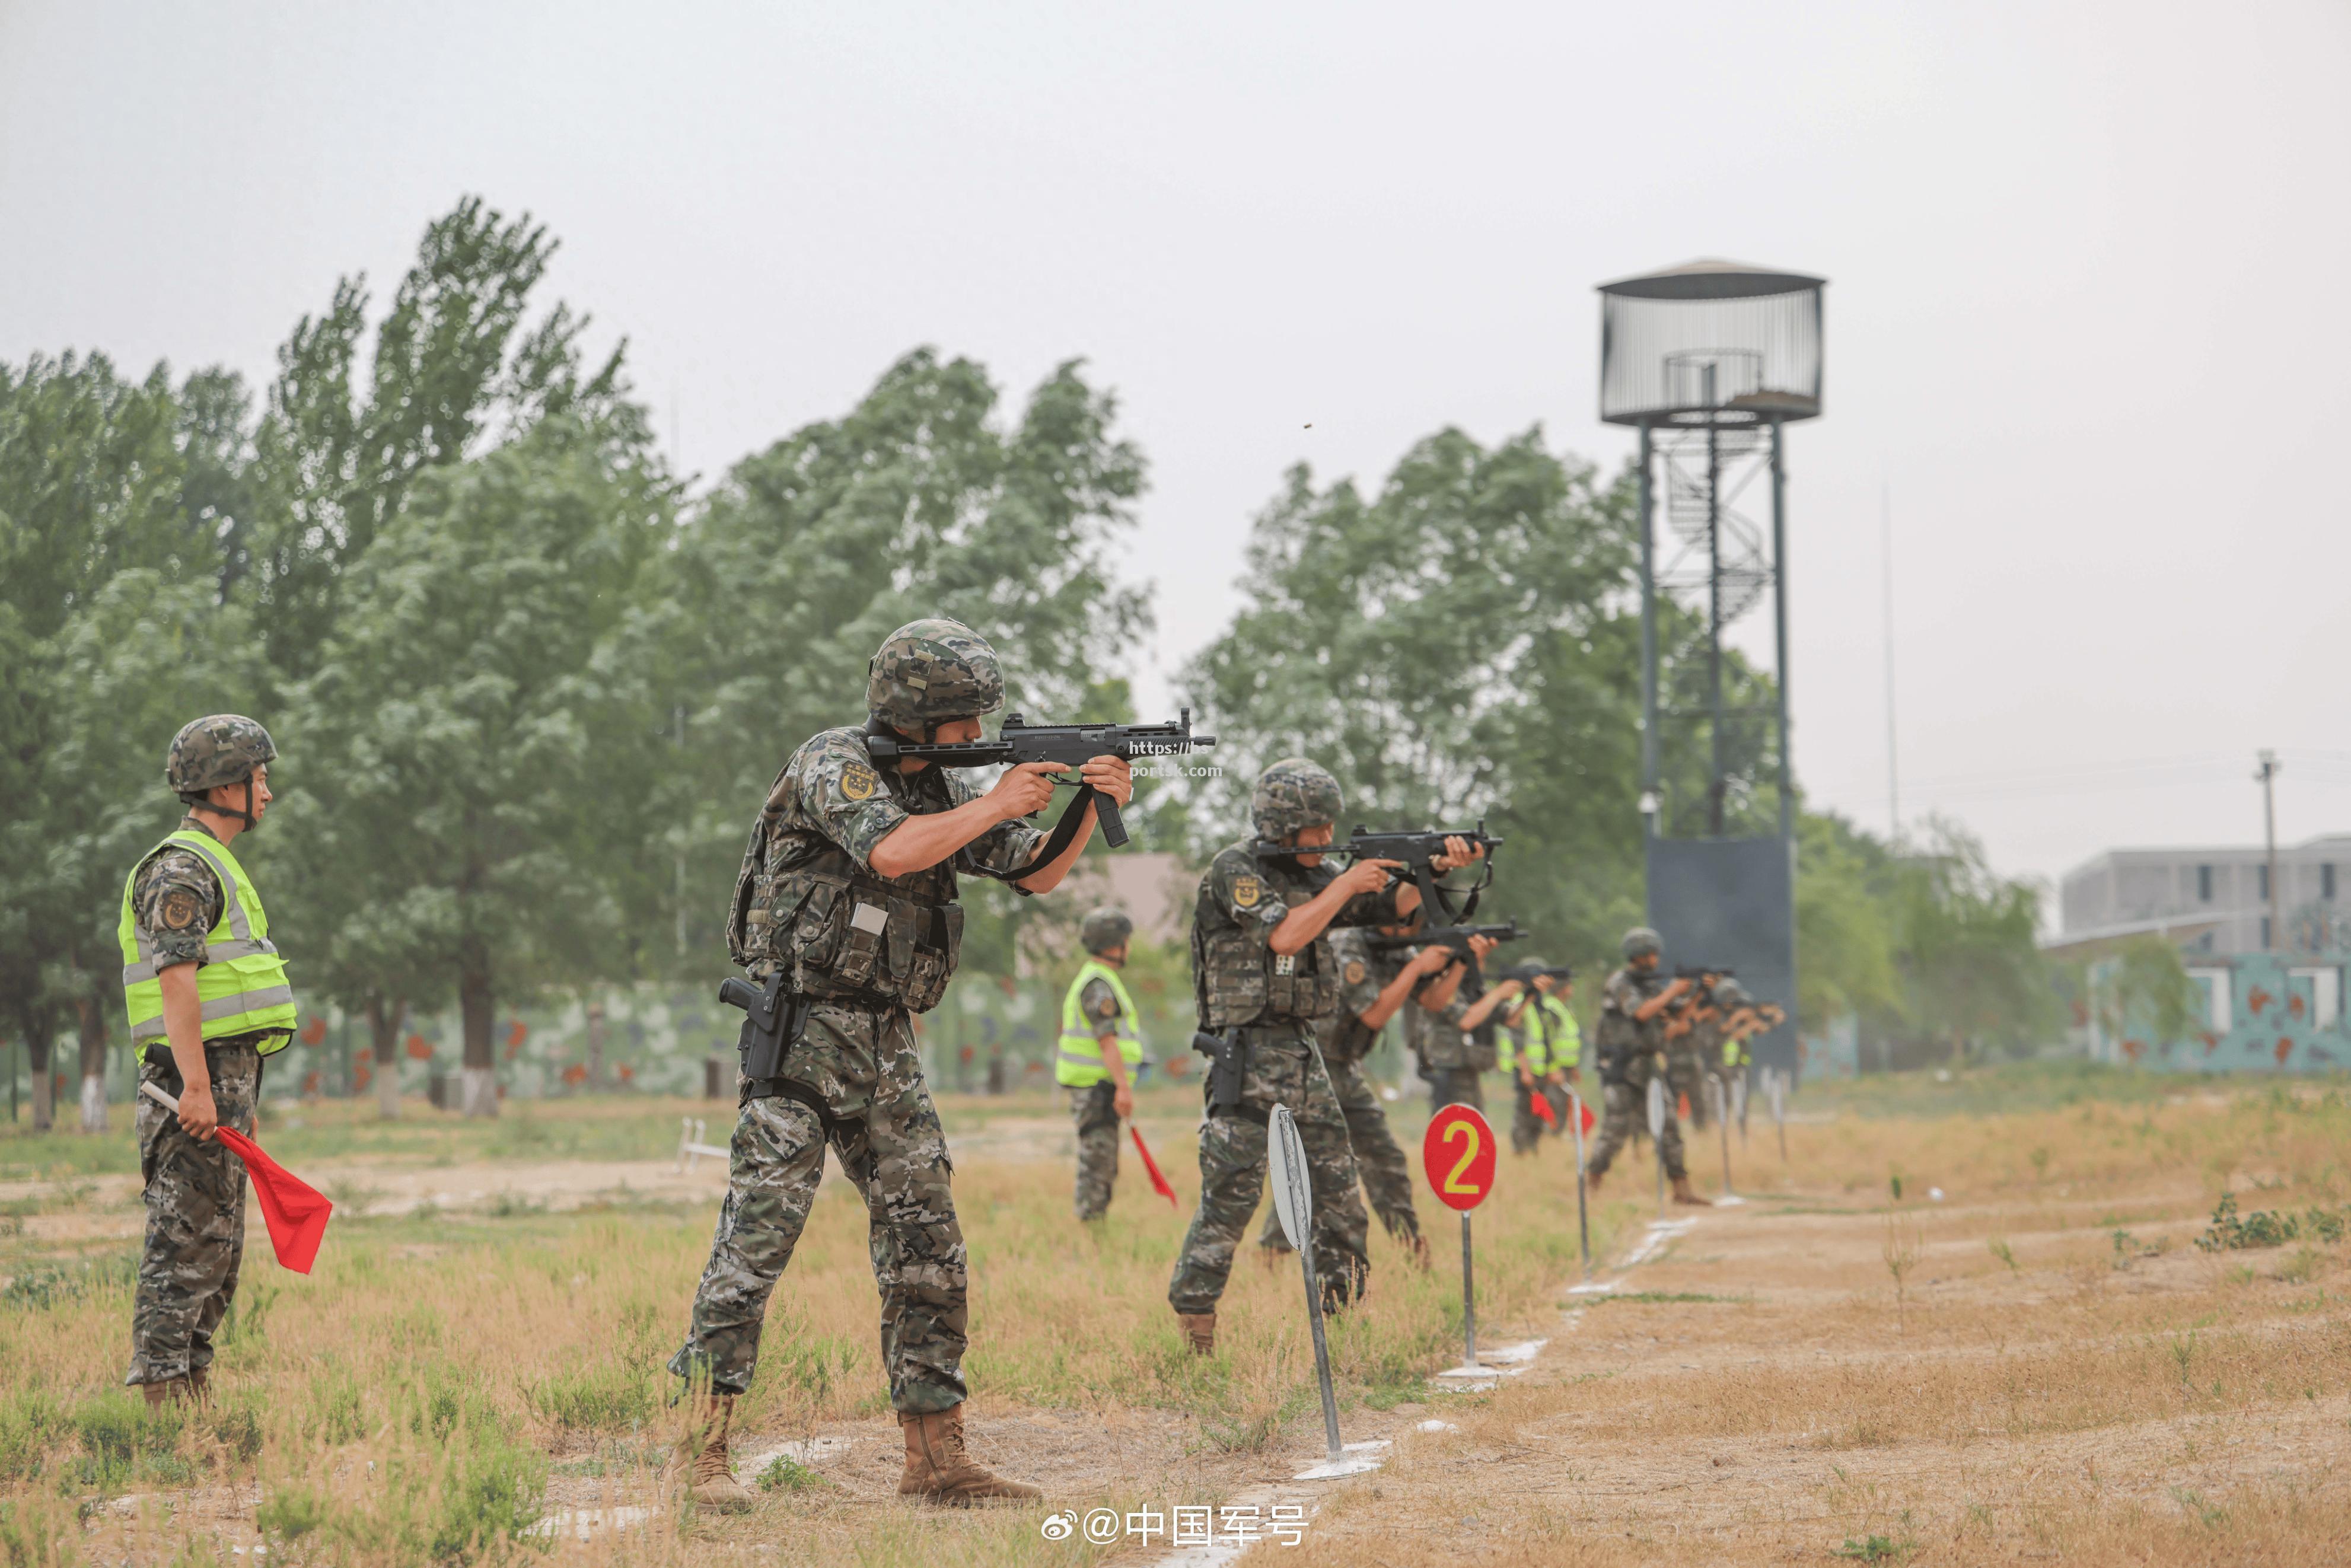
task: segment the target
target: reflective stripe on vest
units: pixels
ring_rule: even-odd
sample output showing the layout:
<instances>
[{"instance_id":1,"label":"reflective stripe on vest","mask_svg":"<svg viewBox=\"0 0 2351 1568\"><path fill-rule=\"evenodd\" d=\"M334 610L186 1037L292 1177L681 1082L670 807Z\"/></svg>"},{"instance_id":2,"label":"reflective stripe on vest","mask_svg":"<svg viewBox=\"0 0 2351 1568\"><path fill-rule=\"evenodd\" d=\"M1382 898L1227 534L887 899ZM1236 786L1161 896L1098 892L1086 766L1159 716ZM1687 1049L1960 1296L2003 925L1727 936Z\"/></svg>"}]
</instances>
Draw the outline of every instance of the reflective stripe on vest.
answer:
<instances>
[{"instance_id":1,"label":"reflective stripe on vest","mask_svg":"<svg viewBox=\"0 0 2351 1568\"><path fill-rule=\"evenodd\" d=\"M268 922L256 890L228 848L204 834L183 830L173 832L135 865L125 884L119 925L127 1010L134 1046L166 1038L156 957L137 924L131 900L139 868L167 847L183 847L204 860L214 872L222 892L223 914L209 933L196 977L202 1039L210 1040L265 1030L283 1031L277 1039L260 1047L262 1054L273 1053L288 1043L298 1016L283 960L268 938Z\"/></svg>"},{"instance_id":2,"label":"reflective stripe on vest","mask_svg":"<svg viewBox=\"0 0 2351 1568\"><path fill-rule=\"evenodd\" d=\"M1091 957L1080 969L1064 996L1062 1031L1058 1043L1055 1068L1056 1082L1063 1086L1083 1088L1107 1081L1109 1075L1098 1043L1101 1031L1116 1034L1122 1057L1130 1069L1142 1060L1143 1049L1135 1007L1117 971ZM1081 997L1089 981L1099 978L1107 982L1120 1008L1118 1019L1105 1030L1099 1030L1081 1015Z\"/></svg>"}]
</instances>

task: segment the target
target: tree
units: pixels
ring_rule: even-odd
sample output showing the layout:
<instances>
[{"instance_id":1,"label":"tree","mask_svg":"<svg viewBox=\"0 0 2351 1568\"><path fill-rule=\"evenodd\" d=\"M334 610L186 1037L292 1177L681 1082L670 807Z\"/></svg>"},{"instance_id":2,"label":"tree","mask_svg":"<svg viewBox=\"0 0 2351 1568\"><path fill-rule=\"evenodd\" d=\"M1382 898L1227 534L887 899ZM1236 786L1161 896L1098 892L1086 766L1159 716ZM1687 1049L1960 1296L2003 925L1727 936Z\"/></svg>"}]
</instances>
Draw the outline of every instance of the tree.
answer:
<instances>
[{"instance_id":1,"label":"tree","mask_svg":"<svg viewBox=\"0 0 2351 1568\"><path fill-rule=\"evenodd\" d=\"M74 1016L80 1041L85 1126L103 1125L105 1046L121 1005L114 929L123 876L176 814L158 776L168 740L182 722L253 693L245 625L214 613L226 485L217 421L242 396L235 377L206 371L177 388L162 364L136 384L121 379L102 355L0 365L0 658L11 674L0 709L0 776L12 807L0 825L0 986L34 1070L34 1123L46 1127L52 1118L50 1050L62 1016Z\"/></svg>"},{"instance_id":2,"label":"tree","mask_svg":"<svg viewBox=\"0 0 2351 1568\"><path fill-rule=\"evenodd\" d=\"M996 423L998 392L977 363L921 350L904 356L843 418L810 424L734 466L649 576L619 664L637 673L638 736L632 794L666 831L645 835L626 895L632 906L662 911L624 966L630 974L705 974L720 948L719 923L750 818L793 746L821 728L863 721L867 659L891 629L923 615L949 614L978 628L1003 655L1013 708L1038 717L1129 717L1113 665L1148 622L1142 594L1114 580L1108 547L1132 523L1131 504L1144 484L1142 456L1114 433L1115 400L1088 386L1076 361L1062 365L1032 393L1017 424ZM1015 927L1036 916L1029 902L987 886L973 890L966 961L1010 967Z\"/></svg>"},{"instance_id":3,"label":"tree","mask_svg":"<svg viewBox=\"0 0 2351 1568\"><path fill-rule=\"evenodd\" d=\"M1992 869L1980 841L1954 822L1931 819L1920 851L1902 860L1888 897L1906 993L1905 1013L1917 1026L1949 1042L1952 1060L1961 1061L1971 1040L2020 1050L2036 1043L2057 1025L2057 1004L2048 965L2037 947L2041 894L2032 883L2001 877Z\"/></svg>"},{"instance_id":4,"label":"tree","mask_svg":"<svg viewBox=\"0 0 2351 1568\"><path fill-rule=\"evenodd\" d=\"M640 738L614 723L612 637L628 611L636 576L670 528L671 491L640 420L624 416L598 426L553 419L478 459L431 470L350 570L346 608L298 703L304 733L321 758L306 779L308 857L351 878L357 896L333 936L339 956L361 967L379 951L393 960L378 976L431 970L452 977L462 1019L466 1113L496 1114L491 1033L496 996L609 977L605 953L641 915L621 910L598 866L643 831L609 783L613 763Z\"/></svg>"},{"instance_id":5,"label":"tree","mask_svg":"<svg viewBox=\"0 0 2351 1568\"><path fill-rule=\"evenodd\" d=\"M1799 818L1797 875L1795 884L1799 1017L1823 1023L1851 1014L1883 1027L1904 1018L1905 996L1886 903L1894 866L1883 844L1839 816L1806 813Z\"/></svg>"},{"instance_id":6,"label":"tree","mask_svg":"<svg viewBox=\"0 0 2351 1568\"><path fill-rule=\"evenodd\" d=\"M1507 872L1494 905L1582 960L1613 952L1616 935L1639 917L1637 609L1629 596L1637 538L1626 483L1603 486L1592 465L1550 452L1536 428L1487 450L1458 430L1445 430L1414 446L1369 503L1347 479L1321 491L1301 465L1255 524L1240 614L1186 670L1189 688L1213 718L1224 778L1191 800L1203 855L1241 829L1253 777L1279 755L1304 754L1333 770L1347 793L1346 822L1455 824L1482 817L1506 838Z\"/></svg>"}]
</instances>

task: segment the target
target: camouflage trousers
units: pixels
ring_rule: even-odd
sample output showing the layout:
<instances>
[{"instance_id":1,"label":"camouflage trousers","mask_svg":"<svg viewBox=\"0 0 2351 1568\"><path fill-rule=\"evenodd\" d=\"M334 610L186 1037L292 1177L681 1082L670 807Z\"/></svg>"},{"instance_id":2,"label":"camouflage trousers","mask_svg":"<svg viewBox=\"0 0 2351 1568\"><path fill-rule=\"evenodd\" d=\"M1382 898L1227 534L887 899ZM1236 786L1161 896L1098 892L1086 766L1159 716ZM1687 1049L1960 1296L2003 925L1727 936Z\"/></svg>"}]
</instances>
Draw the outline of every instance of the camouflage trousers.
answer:
<instances>
[{"instance_id":1,"label":"camouflage trousers","mask_svg":"<svg viewBox=\"0 0 2351 1568\"><path fill-rule=\"evenodd\" d=\"M1521 1155L1535 1152L1543 1134L1549 1131L1567 1132L1567 1092L1564 1084L1551 1084L1538 1077L1531 1086L1512 1076L1515 1104L1510 1134L1513 1151ZM1555 1125L1544 1123L1535 1106L1539 1097L1552 1112Z\"/></svg>"},{"instance_id":2,"label":"camouflage trousers","mask_svg":"<svg viewBox=\"0 0 2351 1568\"><path fill-rule=\"evenodd\" d=\"M785 1056L781 1076L806 1092L806 1099L774 1096L745 1101L730 1143L729 1185L684 1345L667 1365L680 1377L707 1376L716 1393L743 1394L752 1382L768 1300L792 1255L817 1192L827 1143L863 1197L869 1214L869 1254L882 1301L880 1344L893 1407L904 1413L932 1413L952 1407L967 1397L959 1365L967 1344L968 1259L951 1196L952 1166L939 1120L926 1090L907 1013L819 1004L810 1009L804 1033Z\"/></svg>"},{"instance_id":3,"label":"camouflage trousers","mask_svg":"<svg viewBox=\"0 0 2351 1568\"><path fill-rule=\"evenodd\" d=\"M1411 1174L1405 1155L1388 1127L1376 1093L1358 1062L1331 1062L1325 1059L1325 1068L1347 1126L1350 1144L1370 1207L1391 1238L1406 1242L1419 1235ZM1276 1212L1269 1202L1258 1245L1277 1252L1290 1250ZM1367 1256L1367 1224L1349 1236L1352 1248Z\"/></svg>"},{"instance_id":4,"label":"camouflage trousers","mask_svg":"<svg viewBox=\"0 0 2351 1568\"><path fill-rule=\"evenodd\" d=\"M1262 1195L1267 1177L1269 1118L1275 1104L1289 1106L1304 1146L1312 1197L1311 1224L1315 1266L1327 1311L1361 1296L1368 1276L1367 1222L1349 1128L1317 1047L1302 1029L1293 1034L1251 1030L1240 1106L1207 1115L1198 1134L1202 1196L1170 1281L1169 1301L1179 1314L1213 1312L1228 1280L1234 1257Z\"/></svg>"},{"instance_id":5,"label":"camouflage trousers","mask_svg":"<svg viewBox=\"0 0 2351 1568\"><path fill-rule=\"evenodd\" d=\"M1466 1104L1483 1112L1482 1075L1478 1070L1467 1067L1423 1067L1422 1076L1430 1084L1433 1112L1454 1103Z\"/></svg>"},{"instance_id":6,"label":"camouflage trousers","mask_svg":"<svg viewBox=\"0 0 2351 1568\"><path fill-rule=\"evenodd\" d=\"M174 1114L141 1094L135 1114L147 1216L132 1312L132 1351L126 1385L165 1382L210 1366L214 1358L214 1338L235 1294L244 1241L246 1171L242 1161L216 1140L201 1144L183 1131ZM250 1134L261 1067L252 1043L208 1045L206 1057L219 1124ZM181 1087L176 1071L141 1058L140 1080L175 1092Z\"/></svg>"},{"instance_id":7,"label":"camouflage trousers","mask_svg":"<svg viewBox=\"0 0 2351 1568\"><path fill-rule=\"evenodd\" d=\"M1078 1151L1073 1208L1081 1222L1102 1218L1111 1204L1120 1160L1120 1120L1114 1109L1115 1086L1107 1081L1099 1084L1068 1091Z\"/></svg>"},{"instance_id":8,"label":"camouflage trousers","mask_svg":"<svg viewBox=\"0 0 2351 1568\"><path fill-rule=\"evenodd\" d=\"M1629 1070L1625 1080L1609 1079L1604 1085L1604 1116L1598 1138L1588 1162L1588 1173L1595 1177L1605 1172L1621 1148L1646 1127L1648 1071L1637 1067ZM1687 1175L1684 1149L1672 1093L1669 1086L1663 1130L1656 1142L1668 1179L1680 1179Z\"/></svg>"},{"instance_id":9,"label":"camouflage trousers","mask_svg":"<svg viewBox=\"0 0 2351 1568\"><path fill-rule=\"evenodd\" d=\"M1668 1093L1677 1099L1687 1098L1689 1109L1689 1119L1693 1128L1702 1130L1709 1124L1710 1109L1705 1065L1697 1052L1669 1052L1667 1071Z\"/></svg>"}]
</instances>

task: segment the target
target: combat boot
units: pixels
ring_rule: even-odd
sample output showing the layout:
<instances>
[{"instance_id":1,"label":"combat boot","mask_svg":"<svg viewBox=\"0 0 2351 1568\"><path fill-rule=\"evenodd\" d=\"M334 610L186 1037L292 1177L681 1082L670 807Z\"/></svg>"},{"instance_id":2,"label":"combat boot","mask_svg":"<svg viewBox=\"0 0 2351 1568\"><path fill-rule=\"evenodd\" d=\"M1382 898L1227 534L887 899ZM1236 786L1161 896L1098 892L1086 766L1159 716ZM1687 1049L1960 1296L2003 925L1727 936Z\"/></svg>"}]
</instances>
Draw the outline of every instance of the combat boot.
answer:
<instances>
[{"instance_id":1,"label":"combat boot","mask_svg":"<svg viewBox=\"0 0 2351 1568\"><path fill-rule=\"evenodd\" d=\"M147 1407L152 1410L159 1408L168 1403L184 1403L192 1400L193 1396L190 1377L183 1376L140 1385Z\"/></svg>"},{"instance_id":2,"label":"combat boot","mask_svg":"<svg viewBox=\"0 0 2351 1568\"><path fill-rule=\"evenodd\" d=\"M1604 1167L1588 1167L1585 1174L1585 1186L1587 1195L1597 1195L1607 1169Z\"/></svg>"},{"instance_id":3,"label":"combat boot","mask_svg":"<svg viewBox=\"0 0 2351 1568\"><path fill-rule=\"evenodd\" d=\"M1204 1313L1176 1313L1180 1327L1186 1335L1191 1350L1197 1355L1206 1356L1214 1354L1217 1314L1213 1311Z\"/></svg>"},{"instance_id":4,"label":"combat boot","mask_svg":"<svg viewBox=\"0 0 2351 1568\"><path fill-rule=\"evenodd\" d=\"M939 1503L965 1505L986 1500L1038 1500L1043 1496L1040 1488L999 1478L974 1461L967 1452L961 1403L944 1411L922 1414L901 1412L899 1417L905 1442L905 1466L898 1490L901 1496L918 1496Z\"/></svg>"},{"instance_id":5,"label":"combat boot","mask_svg":"<svg viewBox=\"0 0 2351 1568\"><path fill-rule=\"evenodd\" d=\"M1416 1232L1412 1233L1405 1244L1406 1253L1422 1274L1430 1272L1433 1267L1432 1251L1426 1235Z\"/></svg>"},{"instance_id":6,"label":"combat boot","mask_svg":"<svg viewBox=\"0 0 2351 1568\"><path fill-rule=\"evenodd\" d=\"M1672 1201L1677 1204L1689 1206L1712 1207L1711 1201L1698 1195L1693 1190L1688 1177L1687 1174L1671 1178Z\"/></svg>"},{"instance_id":7,"label":"combat boot","mask_svg":"<svg viewBox=\"0 0 2351 1568\"><path fill-rule=\"evenodd\" d=\"M200 1409L208 1408L211 1403L209 1389L209 1367L192 1367L188 1375L189 1396L191 1402Z\"/></svg>"},{"instance_id":8,"label":"combat boot","mask_svg":"<svg viewBox=\"0 0 2351 1568\"><path fill-rule=\"evenodd\" d=\"M688 1430L685 1444L691 1448L698 1434L702 1441L690 1468L690 1494L696 1505L724 1511L742 1511L753 1505L753 1495L733 1477L727 1443L735 1396L712 1394L699 1410L697 1421Z\"/></svg>"}]
</instances>

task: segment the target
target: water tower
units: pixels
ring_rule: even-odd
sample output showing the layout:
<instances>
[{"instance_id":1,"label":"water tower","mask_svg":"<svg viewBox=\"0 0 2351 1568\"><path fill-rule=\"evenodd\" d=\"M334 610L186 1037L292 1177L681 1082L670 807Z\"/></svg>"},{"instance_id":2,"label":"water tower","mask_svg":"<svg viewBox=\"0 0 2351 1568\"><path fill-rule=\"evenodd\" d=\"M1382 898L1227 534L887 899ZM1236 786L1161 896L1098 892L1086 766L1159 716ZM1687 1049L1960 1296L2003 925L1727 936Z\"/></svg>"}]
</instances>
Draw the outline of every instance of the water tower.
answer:
<instances>
[{"instance_id":1,"label":"water tower","mask_svg":"<svg viewBox=\"0 0 2351 1568\"><path fill-rule=\"evenodd\" d=\"M1638 429L1643 706L1641 768L1648 919L1665 937L1667 963L1708 962L1733 967L1751 992L1786 1006L1791 1021L1756 1042L1759 1061L1789 1069L1795 1065L1794 800L1790 755L1784 426L1821 413L1823 277L1714 259L1603 285L1601 417ZM1724 632L1769 594L1773 618L1772 666L1725 651Z\"/></svg>"}]
</instances>

